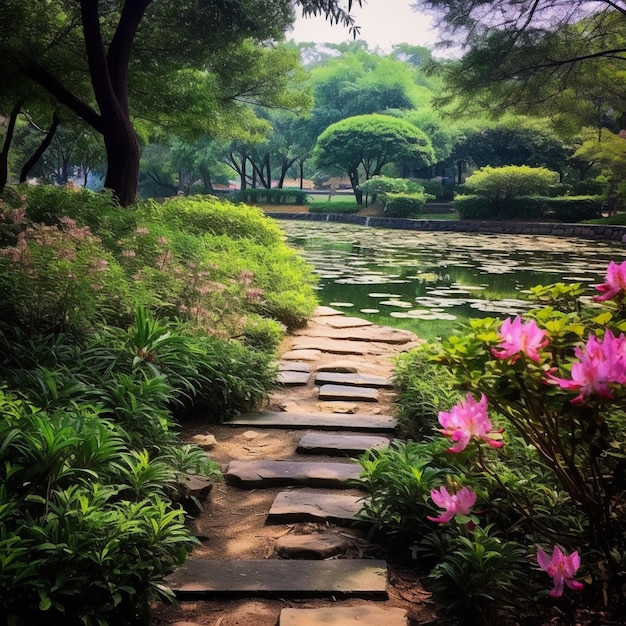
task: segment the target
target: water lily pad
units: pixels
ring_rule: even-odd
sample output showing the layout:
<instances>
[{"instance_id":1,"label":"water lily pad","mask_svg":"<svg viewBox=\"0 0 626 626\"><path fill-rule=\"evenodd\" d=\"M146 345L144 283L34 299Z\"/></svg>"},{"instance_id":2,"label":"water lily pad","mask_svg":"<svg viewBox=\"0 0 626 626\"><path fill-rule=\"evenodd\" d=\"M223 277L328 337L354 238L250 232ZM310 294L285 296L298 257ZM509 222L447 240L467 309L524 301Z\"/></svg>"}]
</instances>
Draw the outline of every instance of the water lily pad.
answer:
<instances>
[{"instance_id":1,"label":"water lily pad","mask_svg":"<svg viewBox=\"0 0 626 626\"><path fill-rule=\"evenodd\" d=\"M412 303L394 299L395 300L390 300L380 301L378 305L393 306L401 308L410 308L414 305Z\"/></svg>"}]
</instances>

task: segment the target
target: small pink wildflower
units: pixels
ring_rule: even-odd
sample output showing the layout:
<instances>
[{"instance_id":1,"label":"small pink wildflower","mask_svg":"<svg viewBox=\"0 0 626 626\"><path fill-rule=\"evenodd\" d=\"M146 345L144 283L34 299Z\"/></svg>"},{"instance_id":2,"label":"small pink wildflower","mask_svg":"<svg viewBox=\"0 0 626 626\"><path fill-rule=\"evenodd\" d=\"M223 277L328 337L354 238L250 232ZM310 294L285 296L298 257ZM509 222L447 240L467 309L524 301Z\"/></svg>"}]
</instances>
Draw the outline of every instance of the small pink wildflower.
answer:
<instances>
[{"instance_id":1,"label":"small pink wildflower","mask_svg":"<svg viewBox=\"0 0 626 626\"><path fill-rule=\"evenodd\" d=\"M64 216L59 218L59 223L69 229L74 229L77 225L77 224L75 220L66 216Z\"/></svg>"},{"instance_id":2,"label":"small pink wildflower","mask_svg":"<svg viewBox=\"0 0 626 626\"><path fill-rule=\"evenodd\" d=\"M149 232L148 228L144 227L137 227L135 232L137 235L141 235L143 236L149 234Z\"/></svg>"},{"instance_id":3,"label":"small pink wildflower","mask_svg":"<svg viewBox=\"0 0 626 626\"><path fill-rule=\"evenodd\" d=\"M609 300L618 295L622 296L626 289L626 261L619 265L612 261L607 266L606 281L602 284L596 286L596 290L602 292L602 295L596 295L593 299L598 302Z\"/></svg>"},{"instance_id":4,"label":"small pink wildflower","mask_svg":"<svg viewBox=\"0 0 626 626\"><path fill-rule=\"evenodd\" d=\"M246 290L245 295L249 301L258 303L262 301L263 290L256 288L250 288Z\"/></svg>"},{"instance_id":5,"label":"small pink wildflower","mask_svg":"<svg viewBox=\"0 0 626 626\"><path fill-rule=\"evenodd\" d=\"M509 318L503 322L499 330L500 340L500 346L497 348L493 348L491 352L493 356L499 359L506 359L511 358L512 361L517 361L522 353L535 362L540 362L540 356L539 351L547 345L549 341L546 332L539 328L535 322L531 320L523 322L519 315L513 319Z\"/></svg>"},{"instance_id":6,"label":"small pink wildflower","mask_svg":"<svg viewBox=\"0 0 626 626\"><path fill-rule=\"evenodd\" d=\"M444 510L442 514L438 517L427 516L428 520L438 523L447 523L453 518L458 515L468 515L476 501L476 493L465 486L455 493L449 493L444 485L439 490L433 489L430 494L433 501L436 505Z\"/></svg>"},{"instance_id":7,"label":"small pink wildflower","mask_svg":"<svg viewBox=\"0 0 626 626\"><path fill-rule=\"evenodd\" d=\"M128 250L123 250L121 253L122 256L128 258L132 258L136 256L136 252L135 251L131 249L126 249Z\"/></svg>"},{"instance_id":8,"label":"small pink wildflower","mask_svg":"<svg viewBox=\"0 0 626 626\"><path fill-rule=\"evenodd\" d=\"M169 241L166 237L162 236L159 236L157 240L159 244L164 244L164 245L169 243Z\"/></svg>"},{"instance_id":9,"label":"small pink wildflower","mask_svg":"<svg viewBox=\"0 0 626 626\"><path fill-rule=\"evenodd\" d=\"M608 328L601 342L596 336L590 336L584 348L577 347L574 352L578 362L573 363L571 369L571 380L557 377L551 374L547 374L547 382L559 386L564 389L580 391L579 395L572 400L572 404L579 404L594 393L602 398L613 399L611 384L621 385L626 383L626 337L622 334L617 338Z\"/></svg>"},{"instance_id":10,"label":"small pink wildflower","mask_svg":"<svg viewBox=\"0 0 626 626\"><path fill-rule=\"evenodd\" d=\"M109 265L108 261L104 259L97 259L95 262L95 270L100 272L105 271L108 269L108 265Z\"/></svg>"},{"instance_id":11,"label":"small pink wildflower","mask_svg":"<svg viewBox=\"0 0 626 626\"><path fill-rule=\"evenodd\" d=\"M583 584L573 579L580 566L580 557L577 551L567 556L555 544L551 559L542 549L538 549L537 558L538 565L553 579L553 587L550 593L550 597L559 597L563 594L564 588L564 584L575 591L579 591L583 588Z\"/></svg>"},{"instance_id":12,"label":"small pink wildflower","mask_svg":"<svg viewBox=\"0 0 626 626\"><path fill-rule=\"evenodd\" d=\"M502 447L503 443L498 437L502 430L494 431L487 414L487 397L482 393L480 401L476 402L472 395L468 394L465 400L461 400L448 412L440 412L438 418L439 422L443 428L441 432L452 441L457 443L446 451L453 453L458 453L465 449L469 442L473 439L478 442L483 441L493 448Z\"/></svg>"}]
</instances>

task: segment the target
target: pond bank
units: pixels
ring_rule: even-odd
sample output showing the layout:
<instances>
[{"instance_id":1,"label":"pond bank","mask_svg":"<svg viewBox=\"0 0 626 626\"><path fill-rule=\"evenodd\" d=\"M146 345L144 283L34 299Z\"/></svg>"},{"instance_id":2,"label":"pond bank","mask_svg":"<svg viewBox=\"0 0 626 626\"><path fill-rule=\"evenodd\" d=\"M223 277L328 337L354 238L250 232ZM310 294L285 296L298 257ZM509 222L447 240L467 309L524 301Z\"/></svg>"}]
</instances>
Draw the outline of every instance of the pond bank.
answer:
<instances>
[{"instance_id":1,"label":"pond bank","mask_svg":"<svg viewBox=\"0 0 626 626\"><path fill-rule=\"evenodd\" d=\"M267 211L266 216L278 219L301 220L321 222L334 222L368 226L379 228L424 231L472 232L487 234L506 234L547 235L619 242L626 243L626 226L597 224L577 224L501 221L486 221L460 220L456 221L417 219L407 219L349 214L343 214Z\"/></svg>"}]
</instances>

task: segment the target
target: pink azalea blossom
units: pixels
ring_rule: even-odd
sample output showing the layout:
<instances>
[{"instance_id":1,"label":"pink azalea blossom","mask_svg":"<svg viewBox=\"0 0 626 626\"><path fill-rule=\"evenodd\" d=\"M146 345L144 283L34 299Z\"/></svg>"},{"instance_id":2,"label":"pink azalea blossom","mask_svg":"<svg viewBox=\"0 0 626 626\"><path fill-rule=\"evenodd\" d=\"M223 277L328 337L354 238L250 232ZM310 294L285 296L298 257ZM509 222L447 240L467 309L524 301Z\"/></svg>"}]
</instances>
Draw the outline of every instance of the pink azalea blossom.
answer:
<instances>
[{"instance_id":1,"label":"pink azalea blossom","mask_svg":"<svg viewBox=\"0 0 626 626\"><path fill-rule=\"evenodd\" d=\"M535 322L531 320L523 322L519 315L513 319L509 318L503 322L499 330L500 340L500 347L492 349L492 355L497 358L502 359L510 358L514 361L518 359L523 352L527 357L536 362L540 361L539 351L547 345L549 340L545 331L539 328Z\"/></svg>"},{"instance_id":2,"label":"pink azalea blossom","mask_svg":"<svg viewBox=\"0 0 626 626\"><path fill-rule=\"evenodd\" d=\"M538 550L537 557L537 561L539 565L547 574L553 578L553 588L550 592L550 597L559 597L563 594L564 584L576 591L580 591L583 587L582 583L574 580L574 576L580 565L580 557L576 551L566 557L557 545L555 545L553 551L551 559L542 549Z\"/></svg>"},{"instance_id":3,"label":"pink azalea blossom","mask_svg":"<svg viewBox=\"0 0 626 626\"><path fill-rule=\"evenodd\" d=\"M626 291L626 261L619 265L612 261L607 266L606 282L596 286L596 290L602 292L602 295L595 296L593 300L600 302L609 300Z\"/></svg>"},{"instance_id":4,"label":"pink azalea blossom","mask_svg":"<svg viewBox=\"0 0 626 626\"><path fill-rule=\"evenodd\" d=\"M580 391L579 395L571 401L575 404L580 404L587 398L594 394L602 398L613 399L611 384L626 384L626 337L622 334L617 338L608 328L601 342L596 336L590 336L584 348L577 347L574 354L579 361L573 363L571 369L571 380L556 377L551 374L547 374L547 382L557 385L564 389Z\"/></svg>"},{"instance_id":5,"label":"pink azalea blossom","mask_svg":"<svg viewBox=\"0 0 626 626\"><path fill-rule=\"evenodd\" d=\"M433 501L436 505L444 510L442 514L438 517L427 516L428 520L438 523L447 523L453 518L458 515L468 515L476 501L476 493L465 486L455 493L451 494L447 491L446 487L442 486L439 490L433 489L430 494Z\"/></svg>"},{"instance_id":6,"label":"pink azalea blossom","mask_svg":"<svg viewBox=\"0 0 626 626\"><path fill-rule=\"evenodd\" d=\"M494 431L487 414L487 397L482 393L480 401L476 402L472 395L468 394L465 400L462 400L448 412L440 412L438 418L439 422L443 428L440 432L453 441L457 443L446 451L453 453L462 452L471 440L484 441L494 448L500 448L504 443L493 437L503 430Z\"/></svg>"}]
</instances>

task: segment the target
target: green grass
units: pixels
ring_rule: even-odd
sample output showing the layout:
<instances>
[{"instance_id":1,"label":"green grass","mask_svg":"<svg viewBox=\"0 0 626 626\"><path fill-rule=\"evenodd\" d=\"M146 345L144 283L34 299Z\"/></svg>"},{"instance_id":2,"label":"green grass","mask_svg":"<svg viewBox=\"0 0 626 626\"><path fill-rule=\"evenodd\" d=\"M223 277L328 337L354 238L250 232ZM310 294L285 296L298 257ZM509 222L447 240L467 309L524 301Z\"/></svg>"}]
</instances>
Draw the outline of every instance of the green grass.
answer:
<instances>
[{"instance_id":1,"label":"green grass","mask_svg":"<svg viewBox=\"0 0 626 626\"><path fill-rule=\"evenodd\" d=\"M581 223L592 224L618 225L626 225L626 213L619 213L613 216L593 219L589 220L585 220Z\"/></svg>"}]
</instances>

